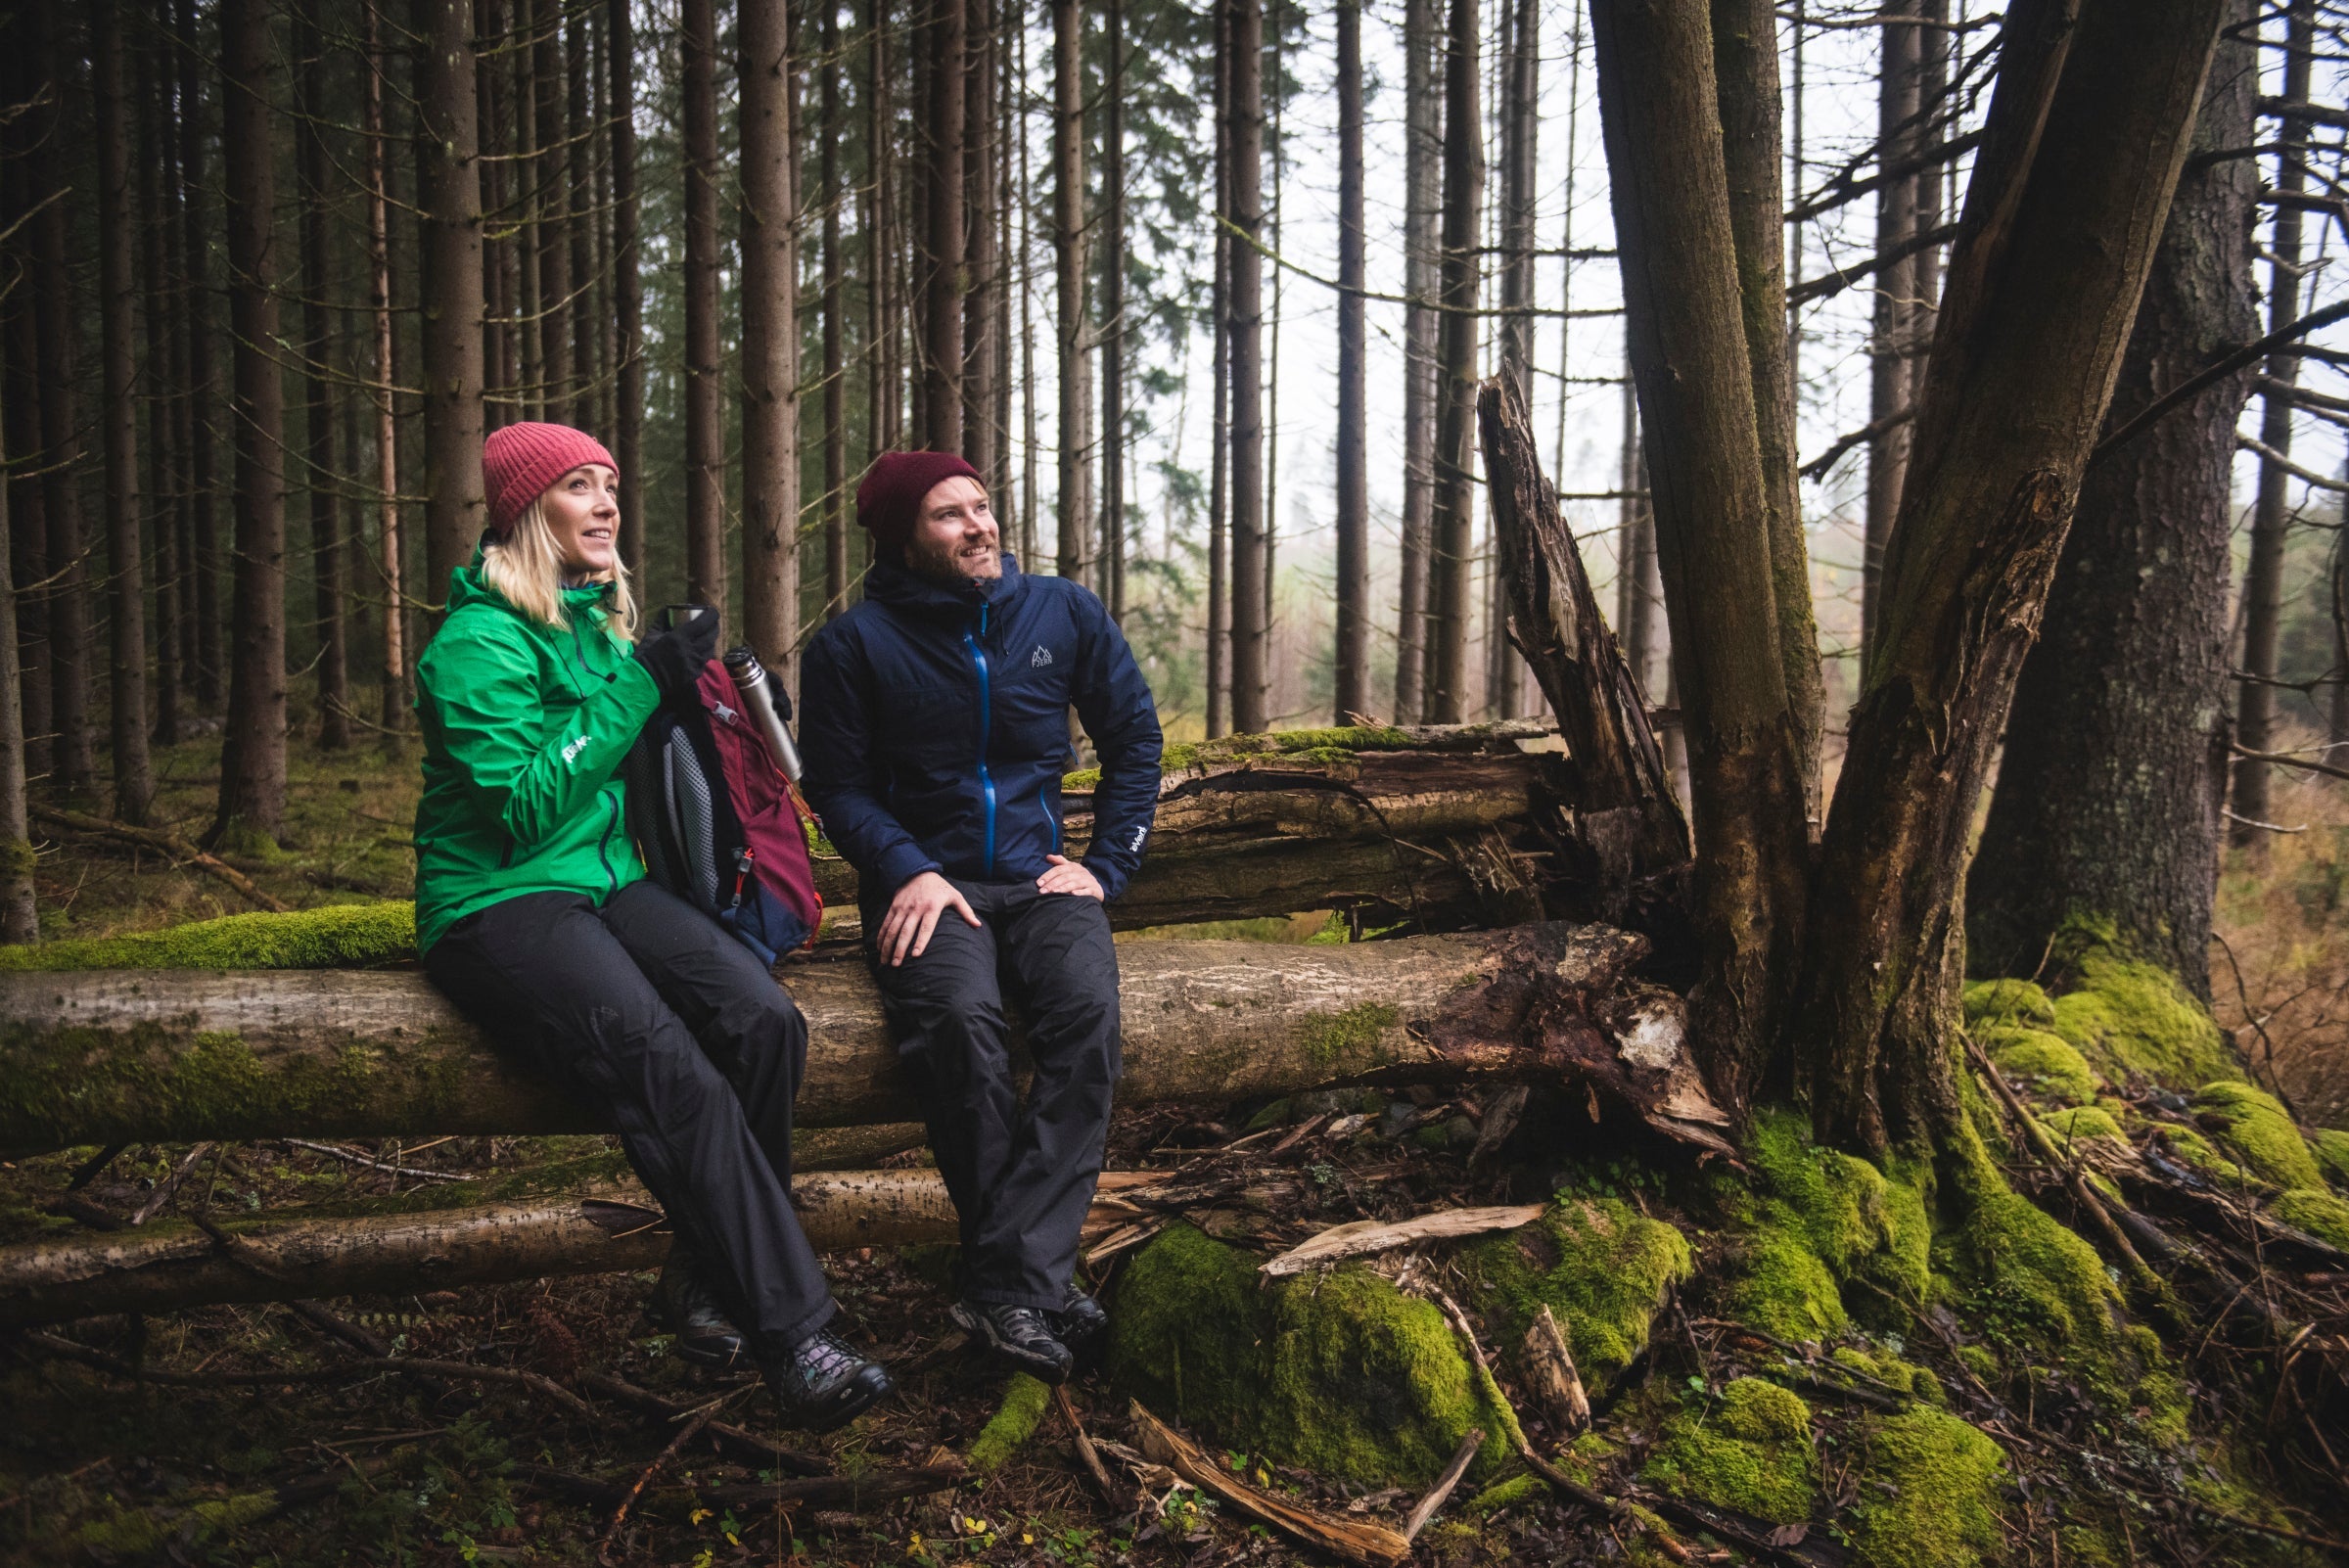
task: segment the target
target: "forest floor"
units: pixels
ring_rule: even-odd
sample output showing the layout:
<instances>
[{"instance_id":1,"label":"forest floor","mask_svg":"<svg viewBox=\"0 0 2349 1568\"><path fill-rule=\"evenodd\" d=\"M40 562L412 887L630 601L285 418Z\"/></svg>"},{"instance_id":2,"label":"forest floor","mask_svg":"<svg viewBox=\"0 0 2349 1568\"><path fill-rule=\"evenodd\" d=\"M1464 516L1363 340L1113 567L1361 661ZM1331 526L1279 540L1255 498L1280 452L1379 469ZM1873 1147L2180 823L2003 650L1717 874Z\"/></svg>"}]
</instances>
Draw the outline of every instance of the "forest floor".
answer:
<instances>
[{"instance_id":1,"label":"forest floor","mask_svg":"<svg viewBox=\"0 0 2349 1568\"><path fill-rule=\"evenodd\" d=\"M0 1336L0 1562L210 1563L715 1563L1267 1564L1324 1560L1206 1495L1113 1463L1106 1495L1086 1471L1065 1419L962 1349L945 1316L944 1248L871 1251L826 1259L849 1332L898 1370L898 1396L850 1429L821 1439L776 1429L756 1382L688 1368L640 1315L649 1274L618 1274L317 1304L325 1311L226 1306L72 1325L65 1346ZM1760 1559L1894 1563L2318 1561L2342 1520L2282 1500L2234 1433L2252 1357L2203 1339L2207 1358L2112 1400L2090 1392L2059 1347L2003 1339L1995 1291L1905 1314L1769 1333L1752 1311L1776 1252L1746 1189L1618 1125L1592 1129L1578 1107L1536 1103L1497 1161L1471 1166L1466 1153L1486 1105L1387 1095L1292 1138L1247 1131L1308 1121L1304 1105L1122 1115L1112 1137L1113 1170L1215 1169L1276 1196L1199 1220L1245 1256L1333 1224L1455 1205L1551 1201L1685 1234L1684 1282L1649 1305L1576 1453L1578 1480L1617 1493L1662 1473L1761 1379L1806 1392L1819 1458L1812 1542L1797 1525ZM2263 868L2230 868L2223 925L2243 983L2233 1005L2265 1025L2277 1076L2334 1126L2349 1120L2349 808L2313 790ZM234 863L291 906L408 896L416 754L371 743L329 757L296 746L288 849ZM419 1182L313 1148L272 1143L123 1150L79 1189L83 1204L119 1218L162 1197L158 1213L269 1214L383 1200ZM1445 1564L1733 1560L1701 1530L1659 1536L1652 1514L1603 1513L1490 1472L1464 1484L1418 1544L1417 1561ZM372 1339L398 1355L537 1373L566 1391L602 1372L770 1437L831 1474L871 1477L943 1462L972 1467L948 1490L876 1505L760 1506L750 1499L795 1466L752 1463L701 1437L668 1453L676 1426L597 1397L583 1412L531 1388L384 1374L355 1344ZM36 875L47 936L107 936L250 908L224 883L148 852L52 831ZM2004 1450L1972 1493L1929 1471L1885 1481L1886 1433L1930 1403ZM390 1165L483 1176L576 1157L602 1139L346 1141L344 1152ZM1400 1525L1417 1490L1375 1488L1218 1447L1229 1472L1337 1517ZM0 1244L89 1233L58 1202L90 1149L0 1164ZM210 737L159 752L156 823L193 839L209 823L219 747ZM1125 1397L1097 1376L1072 1386L1073 1408L1092 1438L1139 1447ZM1883 1518L1973 1510L1982 1528L1945 1553L1883 1534ZM1306 916L1215 933L1300 942L1321 925ZM1756 1185L1766 1217L1797 1200L1783 1171ZM125 1361L179 1375L177 1387L130 1381ZM1521 1405L1527 1435L1546 1450L1557 1436ZM612 1499L641 1480L643 1491L616 1530Z\"/></svg>"}]
</instances>

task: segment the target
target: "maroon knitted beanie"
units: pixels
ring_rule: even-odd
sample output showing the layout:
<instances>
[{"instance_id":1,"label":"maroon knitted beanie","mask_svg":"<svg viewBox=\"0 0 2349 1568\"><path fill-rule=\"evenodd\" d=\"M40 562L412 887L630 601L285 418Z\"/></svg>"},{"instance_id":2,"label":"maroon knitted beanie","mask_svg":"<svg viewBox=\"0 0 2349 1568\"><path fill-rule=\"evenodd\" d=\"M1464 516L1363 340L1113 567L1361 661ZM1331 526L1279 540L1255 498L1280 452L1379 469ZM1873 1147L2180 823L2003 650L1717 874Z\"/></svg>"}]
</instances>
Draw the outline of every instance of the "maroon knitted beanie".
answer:
<instances>
[{"instance_id":1,"label":"maroon knitted beanie","mask_svg":"<svg viewBox=\"0 0 2349 1568\"><path fill-rule=\"evenodd\" d=\"M979 472L959 455L926 450L886 452L876 459L856 491L857 522L888 551L900 551L919 519L921 503L930 490L945 480L960 475L985 484Z\"/></svg>"},{"instance_id":2,"label":"maroon knitted beanie","mask_svg":"<svg viewBox=\"0 0 2349 1568\"><path fill-rule=\"evenodd\" d=\"M483 464L488 527L501 536L508 532L525 510L561 477L583 464L600 464L618 471L618 464L603 444L583 432L557 424L519 421L490 433L484 445Z\"/></svg>"}]
</instances>

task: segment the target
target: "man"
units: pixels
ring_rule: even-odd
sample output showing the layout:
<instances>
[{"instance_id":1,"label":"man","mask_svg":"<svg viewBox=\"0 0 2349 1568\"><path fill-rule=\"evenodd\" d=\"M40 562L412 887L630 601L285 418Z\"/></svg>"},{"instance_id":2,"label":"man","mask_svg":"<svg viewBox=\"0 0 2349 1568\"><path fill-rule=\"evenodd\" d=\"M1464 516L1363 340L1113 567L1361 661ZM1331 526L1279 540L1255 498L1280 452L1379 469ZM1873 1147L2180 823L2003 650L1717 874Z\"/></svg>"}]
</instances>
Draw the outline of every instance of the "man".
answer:
<instances>
[{"instance_id":1,"label":"man","mask_svg":"<svg viewBox=\"0 0 2349 1568\"><path fill-rule=\"evenodd\" d=\"M952 454L893 451L878 459L856 492L858 520L876 543L863 602L823 628L806 649L803 676L804 787L833 842L858 870L864 931L893 1033L918 1085L936 1158L961 1220L961 1291L954 1318L1004 1361L1055 1384L1099 1348L1107 1317L1074 1282L1078 1236L1095 1186L1120 1058L1118 973L1105 908L1137 867L1154 818L1162 740L1152 696L1120 632L1094 595L1068 579L1026 576L1004 550L977 471ZM1091 840L1082 859L1063 855L1061 775L1071 761L1067 713L1073 705L1101 761ZM1006 996L1025 1016L1036 1074L1022 1107L1006 1051Z\"/></svg>"}]
</instances>

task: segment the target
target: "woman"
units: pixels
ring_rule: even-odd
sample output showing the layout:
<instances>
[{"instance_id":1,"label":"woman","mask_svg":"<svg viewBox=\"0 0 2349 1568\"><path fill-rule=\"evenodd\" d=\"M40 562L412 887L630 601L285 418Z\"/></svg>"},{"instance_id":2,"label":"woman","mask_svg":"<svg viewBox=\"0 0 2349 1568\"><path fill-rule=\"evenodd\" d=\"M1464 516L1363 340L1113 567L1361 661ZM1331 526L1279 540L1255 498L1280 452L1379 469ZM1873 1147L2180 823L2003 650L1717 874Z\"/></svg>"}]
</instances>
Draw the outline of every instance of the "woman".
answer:
<instances>
[{"instance_id":1,"label":"woman","mask_svg":"<svg viewBox=\"0 0 2349 1568\"><path fill-rule=\"evenodd\" d=\"M638 615L620 557L617 464L595 438L562 426L525 422L492 433L483 451L489 528L473 564L452 574L447 618L418 664L425 786L416 825L418 936L428 975L471 1019L619 1130L631 1164L667 1212L678 1237L653 1306L692 1358L721 1364L741 1355L760 1365L790 1423L818 1431L846 1422L892 1389L889 1375L826 1330L835 1307L788 1198L792 1104L805 1064L805 1020L753 954L715 922L649 880L625 829L620 762L660 704L688 701L714 646L717 617L707 613L631 648Z\"/></svg>"}]
</instances>

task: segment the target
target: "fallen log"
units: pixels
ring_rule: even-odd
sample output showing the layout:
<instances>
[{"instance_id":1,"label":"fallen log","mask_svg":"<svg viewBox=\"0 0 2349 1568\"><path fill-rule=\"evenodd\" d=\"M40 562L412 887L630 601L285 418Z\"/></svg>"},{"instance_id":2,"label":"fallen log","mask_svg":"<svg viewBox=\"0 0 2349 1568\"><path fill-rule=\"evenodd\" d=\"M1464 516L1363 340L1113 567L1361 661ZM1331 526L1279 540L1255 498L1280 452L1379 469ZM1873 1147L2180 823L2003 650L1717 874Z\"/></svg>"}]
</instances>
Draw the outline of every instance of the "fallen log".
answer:
<instances>
[{"instance_id":1,"label":"fallen log","mask_svg":"<svg viewBox=\"0 0 2349 1568\"><path fill-rule=\"evenodd\" d=\"M1482 1077L1507 1082L1586 1083L1666 1132L1728 1152L1712 1128L1727 1125L1689 1063L1678 998L1623 984L1645 940L1609 927L1551 924L1341 946L1155 940L1121 944L1125 1104L1232 1100L1348 1082L1443 1083ZM91 1144L271 1137L536 1133L602 1130L577 1105L502 1058L419 974L392 972L56 971L0 974L0 1151L38 1151ZM812 1028L798 1121L811 1129L907 1121L916 1115L868 973L854 961L786 964L780 973Z\"/></svg>"}]
</instances>

